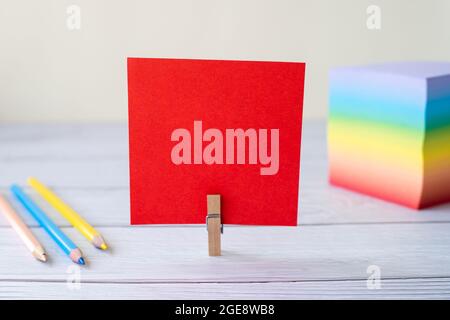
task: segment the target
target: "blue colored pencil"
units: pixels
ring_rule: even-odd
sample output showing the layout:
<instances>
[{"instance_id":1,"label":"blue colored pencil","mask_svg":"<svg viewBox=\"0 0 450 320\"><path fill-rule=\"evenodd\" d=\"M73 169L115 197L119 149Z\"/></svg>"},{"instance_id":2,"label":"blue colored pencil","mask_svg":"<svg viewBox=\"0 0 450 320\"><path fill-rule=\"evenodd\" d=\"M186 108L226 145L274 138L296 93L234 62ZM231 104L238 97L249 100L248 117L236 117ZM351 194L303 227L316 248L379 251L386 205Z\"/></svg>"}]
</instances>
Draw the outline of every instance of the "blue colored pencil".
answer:
<instances>
[{"instance_id":1,"label":"blue colored pencil","mask_svg":"<svg viewBox=\"0 0 450 320\"><path fill-rule=\"evenodd\" d=\"M82 255L81 251L55 224L35 203L30 197L26 195L20 187L16 185L12 185L10 189L11 191L18 200L27 210L31 215L50 236L66 254L70 257L72 261L78 264L84 265L85 261Z\"/></svg>"}]
</instances>

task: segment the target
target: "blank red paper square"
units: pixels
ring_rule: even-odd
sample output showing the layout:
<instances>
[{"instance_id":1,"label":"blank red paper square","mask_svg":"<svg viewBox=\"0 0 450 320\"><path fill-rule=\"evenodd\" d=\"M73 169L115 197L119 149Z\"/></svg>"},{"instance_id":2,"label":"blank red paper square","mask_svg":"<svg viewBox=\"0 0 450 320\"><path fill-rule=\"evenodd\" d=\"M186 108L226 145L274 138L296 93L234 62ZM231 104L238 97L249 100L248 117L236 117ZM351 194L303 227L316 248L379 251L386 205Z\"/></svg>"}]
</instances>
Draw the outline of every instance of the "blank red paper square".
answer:
<instances>
[{"instance_id":1,"label":"blank red paper square","mask_svg":"<svg viewBox=\"0 0 450 320\"><path fill-rule=\"evenodd\" d=\"M131 224L203 224L207 213L206 194L220 194L222 201L222 222L226 224L267 225L297 225L301 131L305 65L300 63L138 58L128 58L131 217Z\"/></svg>"}]
</instances>

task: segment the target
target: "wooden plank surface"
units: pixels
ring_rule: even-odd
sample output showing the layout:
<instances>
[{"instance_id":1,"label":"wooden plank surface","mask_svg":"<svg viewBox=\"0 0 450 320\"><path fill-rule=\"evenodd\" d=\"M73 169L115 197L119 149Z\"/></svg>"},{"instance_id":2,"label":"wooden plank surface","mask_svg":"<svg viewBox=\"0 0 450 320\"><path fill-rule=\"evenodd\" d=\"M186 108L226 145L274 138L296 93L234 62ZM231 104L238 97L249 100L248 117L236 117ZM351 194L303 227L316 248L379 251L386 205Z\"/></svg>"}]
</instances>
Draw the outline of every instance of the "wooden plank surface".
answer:
<instances>
[{"instance_id":1,"label":"wooden plank surface","mask_svg":"<svg viewBox=\"0 0 450 320\"><path fill-rule=\"evenodd\" d=\"M127 131L125 125L28 125L0 127L0 192L7 195L9 183L17 182L23 184L28 175L35 175L50 186L104 234L112 249L108 254L93 248L60 217L29 189L32 195L80 246L89 258L89 266L81 269L81 290L71 290L66 283L73 266L26 213L16 206L50 252L51 260L48 264L37 263L30 257L4 219L0 217L0 291L0 298L109 298L272 298L412 298L450 298L450 284L450 205L444 205L419 212L329 186L327 182L325 126L323 122L307 122L304 126L302 147L299 228L226 226L222 240L223 257L208 257L205 225L129 227L129 209ZM380 267L382 290L371 290L366 287L367 269L371 264Z\"/></svg>"},{"instance_id":2,"label":"wooden plank surface","mask_svg":"<svg viewBox=\"0 0 450 320\"><path fill-rule=\"evenodd\" d=\"M196 284L184 283L160 284L136 283L83 283L78 287L64 283L42 282L1 282L0 299L19 299L25 296L30 299L124 299L190 299L194 297L198 299L284 299L441 299L449 296L450 279L395 279L393 280L384 280L381 289L375 290L367 290L365 281L322 281L284 283L200 283Z\"/></svg>"},{"instance_id":3,"label":"wooden plank surface","mask_svg":"<svg viewBox=\"0 0 450 320\"><path fill-rule=\"evenodd\" d=\"M83 279L92 281L155 282L239 282L341 280L363 280L367 278L367 268L372 265L378 265L384 278L410 278L431 277L435 278L450 277L450 244L449 224L398 224L394 225L359 225L284 227L227 227L222 237L222 257L208 257L207 234L204 228L160 227L98 228L111 245L111 252L101 252L90 245L72 228L63 229L80 247L87 257L89 266L81 269ZM35 228L36 235L45 245L50 257L49 263L43 264L30 259L28 252L19 246L12 230L2 229L0 240L2 256L9 258L0 260L0 281L13 279L62 281L67 278L66 269L73 265L48 238L40 228Z\"/></svg>"}]
</instances>

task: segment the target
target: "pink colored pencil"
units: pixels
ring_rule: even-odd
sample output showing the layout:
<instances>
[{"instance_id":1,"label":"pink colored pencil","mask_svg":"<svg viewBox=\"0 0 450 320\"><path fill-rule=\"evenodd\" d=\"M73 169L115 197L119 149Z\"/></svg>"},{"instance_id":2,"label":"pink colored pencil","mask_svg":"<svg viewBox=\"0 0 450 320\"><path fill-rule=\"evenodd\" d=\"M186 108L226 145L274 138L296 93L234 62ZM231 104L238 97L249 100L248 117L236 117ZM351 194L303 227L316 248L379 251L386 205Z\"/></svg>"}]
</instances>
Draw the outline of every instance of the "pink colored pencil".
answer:
<instances>
[{"instance_id":1,"label":"pink colored pencil","mask_svg":"<svg viewBox=\"0 0 450 320\"><path fill-rule=\"evenodd\" d=\"M35 258L43 262L47 261L47 256L43 247L35 237L30 230L19 216L4 197L0 195L0 210L9 222L14 230L15 230L26 246L30 251Z\"/></svg>"}]
</instances>

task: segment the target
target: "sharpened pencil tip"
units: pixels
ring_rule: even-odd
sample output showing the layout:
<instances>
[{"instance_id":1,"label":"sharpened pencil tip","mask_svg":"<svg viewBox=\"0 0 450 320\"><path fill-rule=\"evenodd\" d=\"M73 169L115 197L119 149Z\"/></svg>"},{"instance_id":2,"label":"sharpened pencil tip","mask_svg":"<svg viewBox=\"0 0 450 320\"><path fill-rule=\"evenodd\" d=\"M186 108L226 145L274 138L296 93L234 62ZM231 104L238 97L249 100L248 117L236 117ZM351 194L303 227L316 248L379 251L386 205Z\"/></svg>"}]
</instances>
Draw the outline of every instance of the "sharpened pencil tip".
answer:
<instances>
[{"instance_id":1,"label":"sharpened pencil tip","mask_svg":"<svg viewBox=\"0 0 450 320\"><path fill-rule=\"evenodd\" d=\"M40 255L35 255L35 258L40 261L43 262L47 262L47 256L44 254L38 254Z\"/></svg>"},{"instance_id":2,"label":"sharpened pencil tip","mask_svg":"<svg viewBox=\"0 0 450 320\"><path fill-rule=\"evenodd\" d=\"M105 241L102 236L98 234L92 239L92 243L95 247L99 249L106 250L108 249L108 247Z\"/></svg>"},{"instance_id":3,"label":"sharpened pencil tip","mask_svg":"<svg viewBox=\"0 0 450 320\"><path fill-rule=\"evenodd\" d=\"M83 265L85 264L85 260L84 259L81 250L78 248L71 250L70 256L71 260L75 263Z\"/></svg>"},{"instance_id":4,"label":"sharpened pencil tip","mask_svg":"<svg viewBox=\"0 0 450 320\"><path fill-rule=\"evenodd\" d=\"M43 248L41 247L37 247L32 253L33 256L38 260L42 262L46 262L47 260L47 256Z\"/></svg>"}]
</instances>

